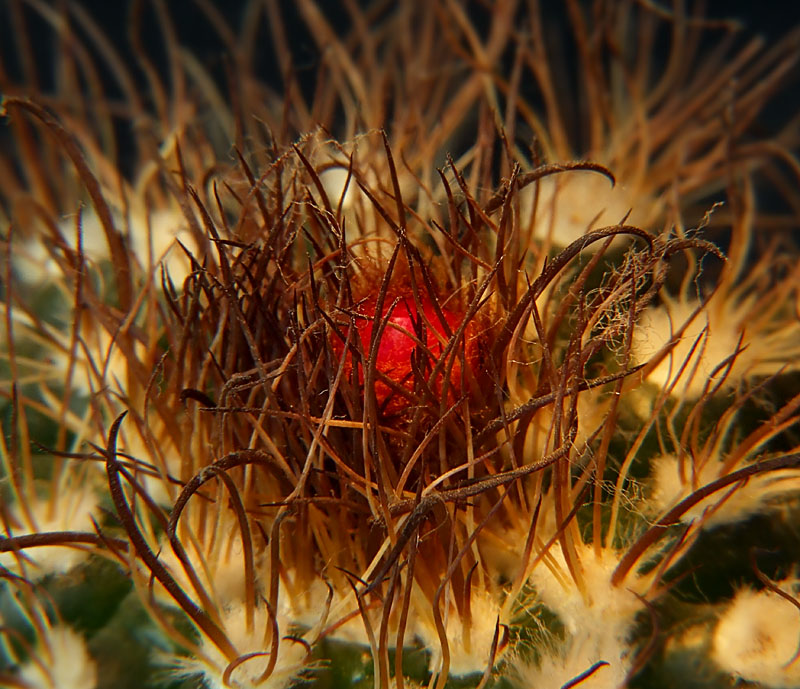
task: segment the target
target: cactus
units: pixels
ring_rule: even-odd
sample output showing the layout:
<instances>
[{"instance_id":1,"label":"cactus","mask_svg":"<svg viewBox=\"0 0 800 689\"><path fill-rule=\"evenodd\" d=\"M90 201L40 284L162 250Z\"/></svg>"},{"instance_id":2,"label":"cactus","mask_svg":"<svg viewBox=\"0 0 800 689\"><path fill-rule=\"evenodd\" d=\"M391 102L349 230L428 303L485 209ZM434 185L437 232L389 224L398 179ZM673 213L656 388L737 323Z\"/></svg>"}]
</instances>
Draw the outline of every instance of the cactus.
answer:
<instances>
[{"instance_id":1,"label":"cactus","mask_svg":"<svg viewBox=\"0 0 800 689\"><path fill-rule=\"evenodd\" d=\"M765 125L764 110L789 91L798 69L798 29L765 46L735 22L703 16L698 9L614 0L549 8L507 0L478 7L451 1L362 4L249 0L241 4L121 3L119 25L104 26L86 3L3 1L1 54L0 225L3 230L0 485L0 683L23 688L187 687L608 687L731 686L740 679L767 687L798 687L798 561L800 302L797 116Z\"/></svg>"}]
</instances>

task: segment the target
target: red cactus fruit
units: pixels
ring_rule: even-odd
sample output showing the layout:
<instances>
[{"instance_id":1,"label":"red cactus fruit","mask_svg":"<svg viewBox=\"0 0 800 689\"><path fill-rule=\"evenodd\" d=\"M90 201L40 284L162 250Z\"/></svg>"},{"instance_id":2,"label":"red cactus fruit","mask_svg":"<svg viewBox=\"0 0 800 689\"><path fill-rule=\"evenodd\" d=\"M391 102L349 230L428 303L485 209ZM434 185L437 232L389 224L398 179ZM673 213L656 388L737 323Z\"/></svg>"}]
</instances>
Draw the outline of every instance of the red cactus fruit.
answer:
<instances>
[{"instance_id":1,"label":"red cactus fruit","mask_svg":"<svg viewBox=\"0 0 800 689\"><path fill-rule=\"evenodd\" d=\"M441 366L434 379L430 378L452 335L458 330L464 318L463 311L440 307L450 332L449 336L430 298L425 292L420 293L419 302L423 318L412 294L390 292L385 299L381 314L377 314L377 297L369 297L359 305L358 311L363 317L356 320L357 333L365 360L369 355L373 329L379 326L391 308L391 315L381 334L376 354L375 369L394 383L409 391L409 396L404 395L376 376L374 388L378 408L385 417L401 414L417 403L426 403L426 397L416 387L412 358L433 394L440 398L443 393L445 376L449 379L446 392L448 405L455 402L469 386L468 378L462 382L460 343L448 354L448 360ZM465 330L465 359L469 372L474 375L478 365L478 340L471 322ZM352 356L348 355L345 365L345 377L352 377ZM364 384L364 371L359 365L359 381ZM450 367L449 362L454 350L457 356Z\"/></svg>"}]
</instances>

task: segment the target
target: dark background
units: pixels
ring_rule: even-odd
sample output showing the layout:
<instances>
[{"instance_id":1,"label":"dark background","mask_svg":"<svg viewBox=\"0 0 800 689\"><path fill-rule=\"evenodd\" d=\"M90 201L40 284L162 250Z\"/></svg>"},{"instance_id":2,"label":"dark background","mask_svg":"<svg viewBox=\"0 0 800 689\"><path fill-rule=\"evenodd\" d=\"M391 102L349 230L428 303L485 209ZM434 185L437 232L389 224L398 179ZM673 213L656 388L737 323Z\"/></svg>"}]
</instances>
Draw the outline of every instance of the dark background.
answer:
<instances>
[{"instance_id":1,"label":"dark background","mask_svg":"<svg viewBox=\"0 0 800 689\"><path fill-rule=\"evenodd\" d=\"M746 35L761 34L771 43L800 24L800 2L788 0L707 0L706 16L718 18L734 18L741 21ZM223 58L223 47L217 35L192 0L166 0L167 5L181 43L193 50L213 72ZM127 31L129 1L124 0L71 0L87 9L124 57L129 50ZM294 0L279 0L298 72L310 79L314 72L318 52L295 8ZM19 71L19 65L13 49L14 31L8 21L8 6L20 0L0 0L0 56L7 71L13 75ZM27 23L40 64L49 65L50 49L47 39L52 34L33 12L26 10ZM319 4L336 29L345 30L348 18L339 1L319 0ZM236 30L246 0L215 0L214 4ZM258 66L260 75L268 83L279 70L270 46L266 44ZM563 0L543 0L544 13L558 22L558 15L563 15ZM144 34L145 46L157 55L163 46L163 40L156 30ZM480 17L485 14L485 2L466 2L476 24L480 27ZM670 0L652 0L666 8L671 6ZM46 86L47 74L44 69L40 77ZM370 4L367 0L359 0L363 6ZM145 0L142 5L146 8L151 4ZM691 7L695 2L682 0ZM37 41L36 36L46 37ZM397 0L417 2L421 0Z\"/></svg>"}]
</instances>

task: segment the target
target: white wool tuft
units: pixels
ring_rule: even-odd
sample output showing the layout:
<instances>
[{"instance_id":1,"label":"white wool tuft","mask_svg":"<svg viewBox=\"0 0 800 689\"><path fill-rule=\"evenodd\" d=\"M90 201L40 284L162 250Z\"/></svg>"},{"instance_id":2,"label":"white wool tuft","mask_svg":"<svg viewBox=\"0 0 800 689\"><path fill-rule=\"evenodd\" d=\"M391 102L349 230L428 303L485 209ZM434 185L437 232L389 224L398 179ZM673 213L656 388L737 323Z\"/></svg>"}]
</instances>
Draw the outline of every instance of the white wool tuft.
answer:
<instances>
[{"instance_id":1,"label":"white wool tuft","mask_svg":"<svg viewBox=\"0 0 800 689\"><path fill-rule=\"evenodd\" d=\"M270 661L271 635L272 623L265 606L259 606L255 612L252 630L247 628L245 606L242 604L222 612L222 626L228 639L242 657L254 654L237 665L232 671L226 685L224 676L229 663L221 651L205 636L202 640L202 656L173 658L174 663L181 675L201 674L208 689L284 689L290 686L309 669L308 649L303 643L286 637L288 630L288 622L278 615L279 638L278 655L272 674L262 680L263 675Z\"/></svg>"},{"instance_id":2,"label":"white wool tuft","mask_svg":"<svg viewBox=\"0 0 800 689\"><path fill-rule=\"evenodd\" d=\"M598 556L590 545L576 545L578 565L582 572L584 591L579 590L568 569L561 549L553 548L548 559L539 564L530 577L542 603L558 616L565 628L565 638L559 645L554 638L552 648L543 651L539 664L520 663L514 668L521 688L533 686L542 689L556 689L590 669L597 663L605 663L579 685L588 689L615 689L621 685L631 668L634 654L628 642L637 614L646 608L645 603L634 592L637 588L644 589L643 581L631 575L624 586L615 587L610 584L611 577L619 562L619 555L610 549L603 549Z\"/></svg>"},{"instance_id":3,"label":"white wool tuft","mask_svg":"<svg viewBox=\"0 0 800 689\"><path fill-rule=\"evenodd\" d=\"M198 246L189 228L189 224L179 208L163 208L149 212L137 203L130 212L129 220L118 210L112 209L112 218L116 228L124 233L129 228L128 244L133 256L142 268L146 269L153 265L163 264L173 281L180 285L192 270L191 262L176 241L180 241L197 256ZM30 284L44 283L61 275L61 270L46 249L47 240L35 238L15 250L14 266L21 279ZM104 228L94 208L85 208L81 214L81 239L83 255L89 260L95 262L105 261L111 258ZM59 223L59 230L67 246L76 250L76 216L68 216Z\"/></svg>"},{"instance_id":4,"label":"white wool tuft","mask_svg":"<svg viewBox=\"0 0 800 689\"><path fill-rule=\"evenodd\" d=\"M691 398L699 397L715 368L735 351L739 342L740 332L735 322L722 323L720 319L709 319L709 311L702 311L692 319L671 351L648 375L648 380L663 388L675 381L685 363L685 367L673 389L673 395L686 395ZM646 309L642 314L633 334L632 347L633 358L637 364L646 363L674 338L676 333L691 317L700 304L695 300L680 301Z\"/></svg>"},{"instance_id":5,"label":"white wool tuft","mask_svg":"<svg viewBox=\"0 0 800 689\"><path fill-rule=\"evenodd\" d=\"M618 224L633 207L634 211L625 223L646 225L651 218L641 211L651 205L641 199L634 200L630 191L621 182L612 187L609 179L599 173L587 171L574 171L544 177L538 181L538 199L536 199L536 184L529 185L522 190L520 214L523 227L532 221L534 228L533 236L542 241L548 237L556 247L564 247L590 231ZM597 250L603 243L597 242L589 247L590 251ZM535 216L533 204L536 200Z\"/></svg>"},{"instance_id":6,"label":"white wool tuft","mask_svg":"<svg viewBox=\"0 0 800 689\"><path fill-rule=\"evenodd\" d=\"M600 555L596 556L591 545L577 545L576 549L583 577L585 592L581 592L571 577L561 549L554 547L550 552L551 558L535 568L530 578L543 604L557 614L571 635L589 627L595 629L599 637L612 636L622 641L626 640L635 615L644 608L644 604L633 591L637 586L637 579L631 576L625 586L613 587L610 583L611 577L620 560L618 554L609 549L602 549Z\"/></svg>"},{"instance_id":7,"label":"white wool tuft","mask_svg":"<svg viewBox=\"0 0 800 689\"><path fill-rule=\"evenodd\" d=\"M559 689L571 681L584 674L589 675L577 685L582 689L618 689L623 684L631 665L630 653L626 646L620 644L611 637L597 638L590 638L589 634L583 632L569 639L562 648L544 652L539 664L521 664L514 667L515 684L521 689L533 687L537 689ZM594 671L589 673L598 663L602 663Z\"/></svg>"},{"instance_id":8,"label":"white wool tuft","mask_svg":"<svg viewBox=\"0 0 800 689\"><path fill-rule=\"evenodd\" d=\"M784 688L800 686L800 609L771 590L754 591L750 589L743 589L737 593L730 606L721 617L714 632L712 658L724 671L742 679L771 687ZM798 581L782 581L779 587L788 593L792 588L796 599Z\"/></svg>"},{"instance_id":9,"label":"white wool tuft","mask_svg":"<svg viewBox=\"0 0 800 689\"><path fill-rule=\"evenodd\" d=\"M498 620L502 623L500 606L488 590L472 593L471 606L471 620L468 629L465 622L451 606L451 613L446 622L446 628L449 656L449 675L458 677L484 672L490 660L490 655ZM443 660L440 640L432 618L421 614L417 618L416 631L422 642L423 646L431 652L430 669L435 672L441 669Z\"/></svg>"},{"instance_id":10,"label":"white wool tuft","mask_svg":"<svg viewBox=\"0 0 800 689\"><path fill-rule=\"evenodd\" d=\"M701 308L698 299L666 300L664 304L646 309L642 314L633 333L632 353L635 364L647 363L666 346L683 327L683 332L669 352L647 376L649 381L663 388L674 384L671 391L672 396L696 399L702 395L707 385L709 390L727 373L723 385L735 388L743 379L772 375L784 370L796 370L800 363L800 326L792 319L786 321L758 312L753 295L721 290L714 293ZM727 360L736 354L728 371Z\"/></svg>"},{"instance_id":11,"label":"white wool tuft","mask_svg":"<svg viewBox=\"0 0 800 689\"><path fill-rule=\"evenodd\" d=\"M94 689L97 684L97 669L94 661L90 656L83 637L68 627L56 626L47 630L47 643L40 646L37 660L30 660L21 667L19 673L22 680L30 685L31 689Z\"/></svg>"},{"instance_id":12,"label":"white wool tuft","mask_svg":"<svg viewBox=\"0 0 800 689\"><path fill-rule=\"evenodd\" d=\"M697 520L706 515L705 528L740 522L768 508L771 501L787 494L800 492L800 472L789 469L753 476L745 483L735 488L735 492L729 494L733 487L715 493L690 508L681 518L684 523ZM651 495L646 504L653 514L660 514L673 507L697 489L731 472L721 461L714 459L706 462L692 475L691 460L687 458L682 472L677 456L667 454L657 457L652 461L651 484Z\"/></svg>"},{"instance_id":13,"label":"white wool tuft","mask_svg":"<svg viewBox=\"0 0 800 689\"><path fill-rule=\"evenodd\" d=\"M16 536L32 533L42 533L64 531L94 531L92 516L98 505L97 496L90 485L78 483L76 487L67 487L60 491L53 504L48 500L40 498L28 499L27 506L33 517L35 524L13 530L11 535ZM48 545L24 550L25 568L25 576L34 581L51 574L65 574L88 557L88 550L79 547ZM16 556L13 552L0 553L0 566L15 572L19 571ZM24 514L18 505L12 505L10 511L15 522L25 524Z\"/></svg>"}]
</instances>

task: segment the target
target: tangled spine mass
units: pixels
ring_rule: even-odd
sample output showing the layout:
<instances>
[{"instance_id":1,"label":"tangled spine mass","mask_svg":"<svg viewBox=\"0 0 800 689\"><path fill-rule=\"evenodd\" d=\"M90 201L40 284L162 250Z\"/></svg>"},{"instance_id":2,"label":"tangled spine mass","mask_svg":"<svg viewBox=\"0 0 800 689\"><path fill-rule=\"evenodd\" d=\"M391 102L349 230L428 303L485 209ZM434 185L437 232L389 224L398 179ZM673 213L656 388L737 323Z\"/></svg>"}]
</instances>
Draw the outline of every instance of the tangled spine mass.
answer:
<instances>
[{"instance_id":1,"label":"tangled spine mass","mask_svg":"<svg viewBox=\"0 0 800 689\"><path fill-rule=\"evenodd\" d=\"M730 25L616 1L593 9L569 1L562 27L578 44L577 77L586 98L585 151L570 143L567 110L538 9L500 1L487 14L484 32L456 2L412 3L353 12L351 38L337 37L325 12L310 0L296 3L309 38L323 47L314 94L298 82L277 2L248 2L238 37L213 5L197 0L230 57L228 108L216 82L179 43L164 5L131 7L131 68L79 4L8 4L14 25L49 24L63 60L47 90L30 73L35 57L22 39L19 72L0 70L10 143L0 159L0 209L5 241L4 427L0 613L6 621L0 678L16 686L93 688L112 673L106 638L127 628L126 647L159 645L143 663L154 679L202 681L209 687L284 687L321 678L380 686L506 681L521 686L619 686L670 667L685 673L695 655L715 682L735 675L777 686L794 681L793 658L725 663L731 618L763 588L774 606L797 606L794 583L779 587L762 570L747 520L768 513L780 524L769 537L791 539L800 466L795 429L800 396L777 397L798 360L798 276L781 233L755 263L747 258L758 225L797 228L795 134L790 126L767 142L753 141L749 126L795 64L794 33L764 53L750 43L741 52L709 51L703 70L689 70L703 37ZM701 576L683 580L696 563L697 543L727 529L740 537L752 592L706 590ZM265 25L276 47L283 96L257 79L253 68ZM151 23L166 36L168 77L163 84L140 39ZM671 37L674 50L659 74L645 40L623 49L632 26L643 37ZM756 190L767 179L780 197L780 213L761 217ZM107 64L123 102L108 97L93 60ZM129 163L122 173L115 133L123 123ZM787 553L772 564L776 580L781 569L797 565ZM710 239L728 237L728 261ZM735 78L742 94L723 99ZM69 578L81 571L90 590Z\"/></svg>"}]
</instances>

